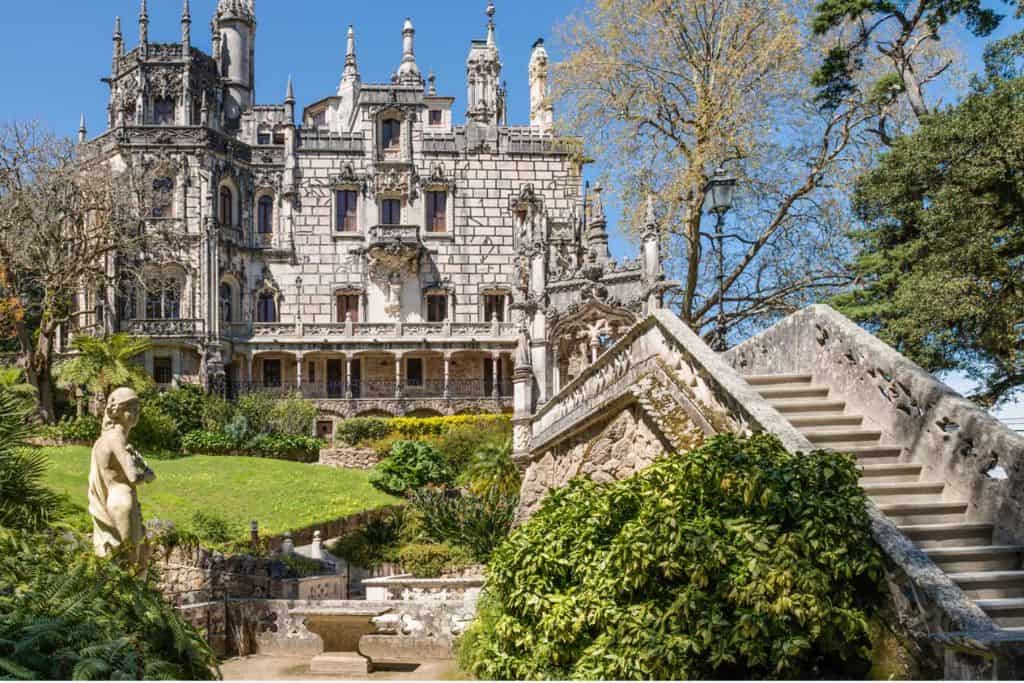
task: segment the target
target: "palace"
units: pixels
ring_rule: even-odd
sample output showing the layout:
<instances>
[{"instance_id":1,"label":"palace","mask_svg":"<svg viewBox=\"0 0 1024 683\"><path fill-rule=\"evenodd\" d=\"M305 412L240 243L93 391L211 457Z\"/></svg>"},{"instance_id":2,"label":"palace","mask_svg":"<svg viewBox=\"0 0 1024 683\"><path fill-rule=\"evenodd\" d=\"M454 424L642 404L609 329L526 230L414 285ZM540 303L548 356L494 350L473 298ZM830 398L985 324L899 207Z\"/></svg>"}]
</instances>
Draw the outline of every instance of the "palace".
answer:
<instances>
[{"instance_id":1,"label":"palace","mask_svg":"<svg viewBox=\"0 0 1024 683\"><path fill-rule=\"evenodd\" d=\"M210 54L192 46L190 5L184 0L180 44L150 43L146 1L141 0L138 47L126 51L119 18L115 23L107 132L89 141L83 123L79 135L82 158L109 159L135 154L159 169L152 221L172 221L182 233L175 260L148 265L143 284L82 295L89 311L84 327L149 336L155 343L144 364L161 387L190 381L233 396L253 389L302 393L320 406L320 435L330 436L336 419L358 415L421 415L513 410L512 377L526 384L517 412L524 417L566 385L629 326L661 306L666 289L653 215L637 260L618 263L611 257L600 190L584 188L582 141L554 134L554 108L548 95L548 56L541 39L534 44L529 67L530 119L527 125L509 126L493 4L487 6L486 39L471 41L467 62L467 109L464 123L457 123L453 97L438 95L435 76L424 76L416 61L414 24L404 20L399 66L385 83L364 82L359 70L354 28L348 30L338 90L297 112L291 81L281 104L256 104L254 96L257 18L253 0L220 0L213 21Z\"/></svg>"}]
</instances>

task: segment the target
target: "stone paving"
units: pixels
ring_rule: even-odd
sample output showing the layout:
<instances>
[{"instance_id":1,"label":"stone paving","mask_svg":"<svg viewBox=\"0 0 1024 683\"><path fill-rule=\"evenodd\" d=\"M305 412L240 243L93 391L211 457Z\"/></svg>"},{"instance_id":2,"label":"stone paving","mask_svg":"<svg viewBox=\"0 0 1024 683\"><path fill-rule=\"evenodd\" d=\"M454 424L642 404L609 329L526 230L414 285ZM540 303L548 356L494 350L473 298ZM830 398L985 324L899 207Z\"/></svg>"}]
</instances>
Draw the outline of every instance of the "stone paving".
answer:
<instances>
[{"instance_id":1,"label":"stone paving","mask_svg":"<svg viewBox=\"0 0 1024 683\"><path fill-rule=\"evenodd\" d=\"M221 670L224 680L343 680L332 676L310 674L308 657L280 657L255 655L250 657L230 659L222 663ZM368 680L466 680L453 661L432 661L417 665L387 666L369 675Z\"/></svg>"}]
</instances>

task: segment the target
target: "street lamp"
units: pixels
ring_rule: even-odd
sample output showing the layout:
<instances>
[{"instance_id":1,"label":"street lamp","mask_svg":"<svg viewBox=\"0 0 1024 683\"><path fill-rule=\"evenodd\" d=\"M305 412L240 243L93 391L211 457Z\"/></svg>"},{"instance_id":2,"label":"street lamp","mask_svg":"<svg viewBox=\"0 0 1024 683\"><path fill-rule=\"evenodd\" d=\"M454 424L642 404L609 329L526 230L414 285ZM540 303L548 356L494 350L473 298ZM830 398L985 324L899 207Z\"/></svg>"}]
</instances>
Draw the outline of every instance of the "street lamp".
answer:
<instances>
[{"instance_id":1,"label":"street lamp","mask_svg":"<svg viewBox=\"0 0 1024 683\"><path fill-rule=\"evenodd\" d=\"M724 298L725 285L724 258L724 243L725 235L723 231L725 215L731 208L737 183L737 179L726 172L724 168L718 168L708 183L706 193L710 201L710 212L716 216L716 225L713 237L717 245L718 269L717 275L718 287L718 311L715 327L714 350L721 352L726 350L726 324Z\"/></svg>"}]
</instances>

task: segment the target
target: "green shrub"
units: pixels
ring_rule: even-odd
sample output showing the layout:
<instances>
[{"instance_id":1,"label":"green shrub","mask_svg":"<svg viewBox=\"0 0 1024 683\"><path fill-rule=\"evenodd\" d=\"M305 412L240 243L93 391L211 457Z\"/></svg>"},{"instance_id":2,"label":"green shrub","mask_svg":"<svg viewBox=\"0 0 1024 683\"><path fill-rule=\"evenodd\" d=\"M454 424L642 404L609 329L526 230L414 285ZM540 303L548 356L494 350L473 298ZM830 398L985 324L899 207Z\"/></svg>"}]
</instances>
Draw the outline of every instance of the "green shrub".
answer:
<instances>
[{"instance_id":1,"label":"green shrub","mask_svg":"<svg viewBox=\"0 0 1024 683\"><path fill-rule=\"evenodd\" d=\"M220 396L213 395L207 397L203 406L202 423L198 430L219 431L225 429L228 424L231 423L235 416L235 404Z\"/></svg>"},{"instance_id":2,"label":"green shrub","mask_svg":"<svg viewBox=\"0 0 1024 683\"><path fill-rule=\"evenodd\" d=\"M188 531L205 544L210 545L222 545L231 542L237 535L225 519L214 514L197 511L192 515Z\"/></svg>"},{"instance_id":3,"label":"green shrub","mask_svg":"<svg viewBox=\"0 0 1024 683\"><path fill-rule=\"evenodd\" d=\"M518 495L494 493L484 497L439 488L427 487L412 492L409 505L419 517L424 537L429 540L463 548L476 562L486 563L493 551L507 536L513 523L518 503Z\"/></svg>"},{"instance_id":4,"label":"green shrub","mask_svg":"<svg viewBox=\"0 0 1024 683\"><path fill-rule=\"evenodd\" d=\"M393 495L401 495L428 484L447 484L452 482L452 474L442 456L429 444L410 441L402 441L394 444L389 456L376 465L370 477L370 483L380 490Z\"/></svg>"},{"instance_id":5,"label":"green shrub","mask_svg":"<svg viewBox=\"0 0 1024 683\"><path fill-rule=\"evenodd\" d=\"M155 408L171 418L175 424L179 434L183 434L202 429L204 424L204 416L207 398L201 387L190 384L186 384L148 397L144 400L147 405Z\"/></svg>"},{"instance_id":6,"label":"green shrub","mask_svg":"<svg viewBox=\"0 0 1024 683\"><path fill-rule=\"evenodd\" d=\"M57 441L68 443L87 443L91 445L99 436L101 431L101 423L99 418L91 415L84 415L76 418L65 417L57 424L41 427L38 432L39 436Z\"/></svg>"},{"instance_id":7,"label":"green shrub","mask_svg":"<svg viewBox=\"0 0 1024 683\"><path fill-rule=\"evenodd\" d=\"M502 416L496 418L474 417L472 421L454 424L441 435L431 438L430 441L443 455L456 472L462 472L472 461L475 455L482 450L499 446L511 437L511 423Z\"/></svg>"},{"instance_id":8,"label":"green shrub","mask_svg":"<svg viewBox=\"0 0 1024 683\"><path fill-rule=\"evenodd\" d=\"M0 530L0 678L59 680L84 679L130 680L155 679L182 680L212 680L218 677L216 658L199 632L185 622L154 588L109 560L93 557L92 547L78 546L55 534L35 535L13 534Z\"/></svg>"},{"instance_id":9,"label":"green shrub","mask_svg":"<svg viewBox=\"0 0 1024 683\"><path fill-rule=\"evenodd\" d=\"M276 401L273 406L269 420L271 432L279 434L297 436L309 436L313 433L314 423L318 414L316 406L311 402L303 398L301 394L292 394Z\"/></svg>"},{"instance_id":10,"label":"green shrub","mask_svg":"<svg viewBox=\"0 0 1024 683\"><path fill-rule=\"evenodd\" d=\"M506 426L510 426L510 418L505 415L457 415L428 418L395 418L390 420L392 430L410 440L416 440L441 436L460 426L471 426L485 432L491 433Z\"/></svg>"},{"instance_id":11,"label":"green shrub","mask_svg":"<svg viewBox=\"0 0 1024 683\"><path fill-rule=\"evenodd\" d=\"M323 567L320 561L296 554L282 555L277 558L288 569L288 575L292 578L302 578L310 576L318 576L324 573Z\"/></svg>"},{"instance_id":12,"label":"green shrub","mask_svg":"<svg viewBox=\"0 0 1024 683\"><path fill-rule=\"evenodd\" d=\"M251 439L255 435L250 426L248 418L244 415L240 414L236 414L233 418L224 428L223 432L229 438L236 448L240 448Z\"/></svg>"},{"instance_id":13,"label":"green shrub","mask_svg":"<svg viewBox=\"0 0 1024 683\"><path fill-rule=\"evenodd\" d=\"M264 433L272 432L271 417L275 401L274 397L265 392L256 392L246 394L240 397L237 403L237 414L244 417L250 431L257 434Z\"/></svg>"},{"instance_id":14,"label":"green shrub","mask_svg":"<svg viewBox=\"0 0 1024 683\"><path fill-rule=\"evenodd\" d=\"M521 486L521 474L512 457L513 447L511 438L501 442L485 444L474 453L460 479L474 494L484 497L502 496L511 497L517 496Z\"/></svg>"},{"instance_id":15,"label":"green shrub","mask_svg":"<svg viewBox=\"0 0 1024 683\"><path fill-rule=\"evenodd\" d=\"M31 531L45 528L68 512L68 505L63 498L51 491L44 483L48 461L41 451L26 444L25 440L34 435L34 430L28 421L30 408L16 395L9 393L0 393L0 527Z\"/></svg>"},{"instance_id":16,"label":"green shrub","mask_svg":"<svg viewBox=\"0 0 1024 683\"><path fill-rule=\"evenodd\" d=\"M720 435L689 454L667 457L630 479L603 485L580 479L548 495L539 512L494 552L488 570L488 595L460 652L461 661L478 677L501 679L658 679L863 678L869 666L868 617L880 602L883 572L852 457L826 452L792 456L774 437L759 435L746 440Z\"/></svg>"},{"instance_id":17,"label":"green shrub","mask_svg":"<svg viewBox=\"0 0 1024 683\"><path fill-rule=\"evenodd\" d=\"M319 460L319 453L324 444L322 440L306 436L295 436L275 434L259 434L239 443L235 436L224 432L215 432L197 431L185 435L181 440L182 449L189 453L218 456L225 456L229 455L275 459L309 463Z\"/></svg>"},{"instance_id":18,"label":"green shrub","mask_svg":"<svg viewBox=\"0 0 1024 683\"><path fill-rule=\"evenodd\" d=\"M355 418L341 421L337 426L335 433L335 439L346 445L356 446L368 441L383 439L391 434L392 430L388 420L377 418Z\"/></svg>"},{"instance_id":19,"label":"green shrub","mask_svg":"<svg viewBox=\"0 0 1024 683\"><path fill-rule=\"evenodd\" d=\"M391 557L391 552L402 541L407 517L403 509L398 509L371 516L356 528L344 534L328 548L329 552L336 557L343 559L356 566L373 570Z\"/></svg>"},{"instance_id":20,"label":"green shrub","mask_svg":"<svg viewBox=\"0 0 1024 683\"><path fill-rule=\"evenodd\" d=\"M462 549L451 547L447 544L427 543L414 543L400 546L391 557L396 563L400 564L404 572L411 574L417 578L437 578L447 572L455 572L472 565L473 561Z\"/></svg>"},{"instance_id":21,"label":"green shrub","mask_svg":"<svg viewBox=\"0 0 1024 683\"><path fill-rule=\"evenodd\" d=\"M142 408L139 421L131 434L131 442L140 449L150 451L177 451L181 445L181 434L175 421L172 417L156 405L144 404Z\"/></svg>"},{"instance_id":22,"label":"green shrub","mask_svg":"<svg viewBox=\"0 0 1024 683\"><path fill-rule=\"evenodd\" d=\"M236 451L237 447L233 438L229 435L222 432L196 431L187 434L182 437L182 449L191 454L216 455L228 455Z\"/></svg>"}]
</instances>

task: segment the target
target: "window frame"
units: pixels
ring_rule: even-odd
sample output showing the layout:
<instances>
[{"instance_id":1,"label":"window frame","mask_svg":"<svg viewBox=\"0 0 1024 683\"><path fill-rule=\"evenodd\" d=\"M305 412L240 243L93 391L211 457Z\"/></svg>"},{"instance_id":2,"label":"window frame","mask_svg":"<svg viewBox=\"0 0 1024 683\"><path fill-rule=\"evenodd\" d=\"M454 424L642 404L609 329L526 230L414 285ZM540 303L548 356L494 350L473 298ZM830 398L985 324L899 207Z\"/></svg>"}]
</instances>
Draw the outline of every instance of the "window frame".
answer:
<instances>
[{"instance_id":1,"label":"window frame","mask_svg":"<svg viewBox=\"0 0 1024 683\"><path fill-rule=\"evenodd\" d=\"M359 190L347 187L340 187L335 189L335 232L346 234L359 234ZM341 212L344 207L345 213Z\"/></svg>"},{"instance_id":2,"label":"window frame","mask_svg":"<svg viewBox=\"0 0 1024 683\"><path fill-rule=\"evenodd\" d=\"M362 306L361 297L361 293L348 291L335 292L335 312L338 323L347 323L347 313L353 313L352 318L353 322L360 322L360 318ZM355 303L354 309L350 304L354 301ZM342 304L343 300L345 304L344 313Z\"/></svg>"},{"instance_id":3,"label":"window frame","mask_svg":"<svg viewBox=\"0 0 1024 683\"><path fill-rule=\"evenodd\" d=\"M266 324L279 322L280 312L277 297L273 292L263 292L258 295L256 303L256 322ZM267 316L268 309L266 309L266 304L271 307L268 311L273 315ZM273 319L267 319L268 317Z\"/></svg>"},{"instance_id":4,"label":"window frame","mask_svg":"<svg viewBox=\"0 0 1024 683\"><path fill-rule=\"evenodd\" d=\"M412 387L419 388L425 386L425 363L423 358L417 357L406 358L406 366L405 383L407 387ZM418 368L417 374L419 376L414 380L412 370L413 366Z\"/></svg>"},{"instance_id":5,"label":"window frame","mask_svg":"<svg viewBox=\"0 0 1024 683\"><path fill-rule=\"evenodd\" d=\"M428 110L428 125L433 126L439 126L443 125L444 119L444 110L439 108L432 108ZM434 119L436 114L436 120Z\"/></svg>"},{"instance_id":6,"label":"window frame","mask_svg":"<svg viewBox=\"0 0 1024 683\"><path fill-rule=\"evenodd\" d=\"M228 226L234 226L235 204L235 194L231 187L227 185L222 185L219 192L218 215L221 225Z\"/></svg>"},{"instance_id":7,"label":"window frame","mask_svg":"<svg viewBox=\"0 0 1024 683\"><path fill-rule=\"evenodd\" d=\"M507 292L497 291L482 291L481 311L483 318L483 322L492 323L492 313L497 312L498 322L506 322L507 310ZM490 305L492 301L497 305L495 306Z\"/></svg>"},{"instance_id":8,"label":"window frame","mask_svg":"<svg viewBox=\"0 0 1024 683\"><path fill-rule=\"evenodd\" d=\"M395 152L401 150L402 126L402 122L399 118L389 117L381 120L381 150L387 152Z\"/></svg>"},{"instance_id":9,"label":"window frame","mask_svg":"<svg viewBox=\"0 0 1024 683\"><path fill-rule=\"evenodd\" d=\"M449 232L448 225L448 216L449 192L442 190L426 190L426 214L427 232L433 234L445 234Z\"/></svg>"},{"instance_id":10,"label":"window frame","mask_svg":"<svg viewBox=\"0 0 1024 683\"><path fill-rule=\"evenodd\" d=\"M155 356L153 359L153 379L156 384L160 386L167 386L173 384L174 380L173 358L165 356ZM161 381L161 375L165 373L166 381Z\"/></svg>"},{"instance_id":11,"label":"window frame","mask_svg":"<svg viewBox=\"0 0 1024 683\"><path fill-rule=\"evenodd\" d=\"M381 225L396 226L402 224L402 199L394 197L385 197L380 199L379 206L379 222ZM396 213L398 217L393 221L387 220L388 214ZM385 210L385 207L393 207L397 207L392 211Z\"/></svg>"},{"instance_id":12,"label":"window frame","mask_svg":"<svg viewBox=\"0 0 1024 683\"><path fill-rule=\"evenodd\" d=\"M426 321L432 323L443 323L448 321L449 315L449 296L447 292L428 292L425 297L426 311Z\"/></svg>"}]
</instances>

